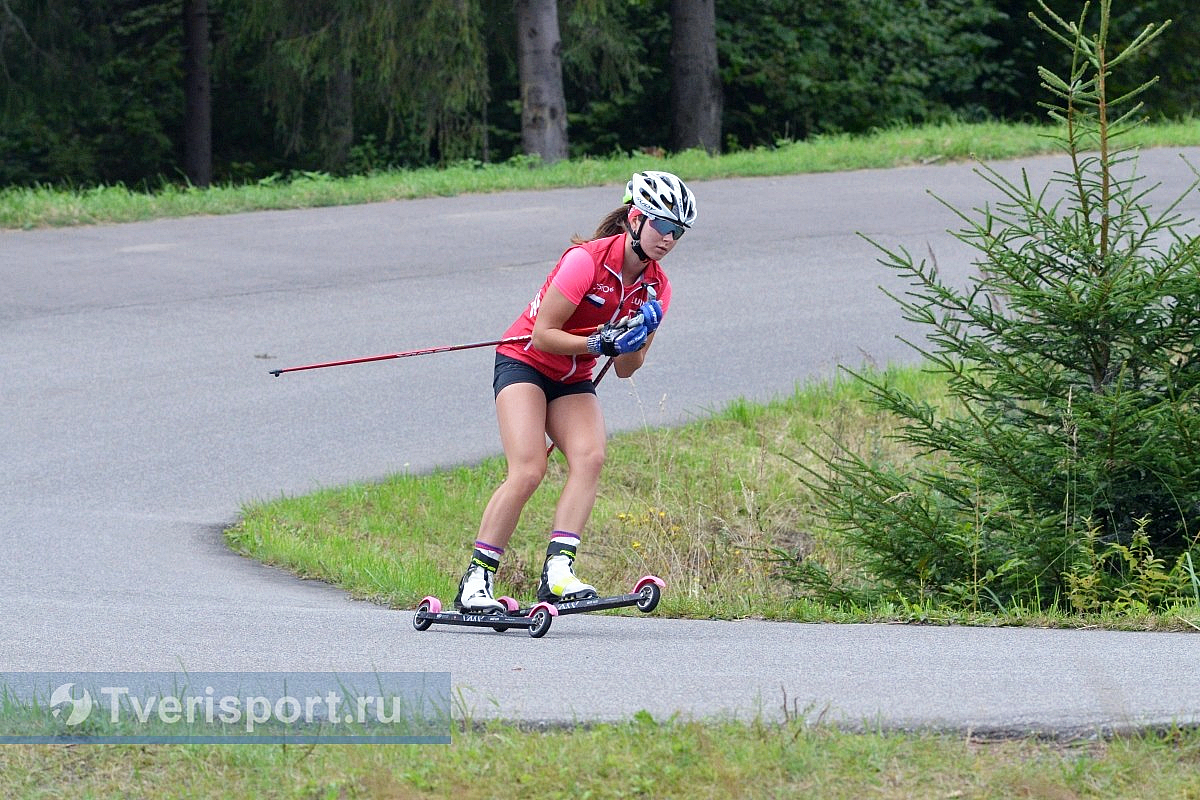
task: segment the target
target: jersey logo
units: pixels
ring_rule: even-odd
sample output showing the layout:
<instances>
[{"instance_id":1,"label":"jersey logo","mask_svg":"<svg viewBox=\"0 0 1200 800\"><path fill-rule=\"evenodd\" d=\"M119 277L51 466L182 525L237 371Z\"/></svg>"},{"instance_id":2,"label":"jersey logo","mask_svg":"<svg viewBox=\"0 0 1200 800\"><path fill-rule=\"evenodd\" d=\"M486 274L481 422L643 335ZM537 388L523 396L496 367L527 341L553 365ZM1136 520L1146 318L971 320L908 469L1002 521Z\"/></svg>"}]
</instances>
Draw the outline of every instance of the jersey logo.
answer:
<instances>
[{"instance_id":1,"label":"jersey logo","mask_svg":"<svg viewBox=\"0 0 1200 800\"><path fill-rule=\"evenodd\" d=\"M594 293L585 294L585 299L593 305L597 307L603 307L605 302L604 298Z\"/></svg>"}]
</instances>

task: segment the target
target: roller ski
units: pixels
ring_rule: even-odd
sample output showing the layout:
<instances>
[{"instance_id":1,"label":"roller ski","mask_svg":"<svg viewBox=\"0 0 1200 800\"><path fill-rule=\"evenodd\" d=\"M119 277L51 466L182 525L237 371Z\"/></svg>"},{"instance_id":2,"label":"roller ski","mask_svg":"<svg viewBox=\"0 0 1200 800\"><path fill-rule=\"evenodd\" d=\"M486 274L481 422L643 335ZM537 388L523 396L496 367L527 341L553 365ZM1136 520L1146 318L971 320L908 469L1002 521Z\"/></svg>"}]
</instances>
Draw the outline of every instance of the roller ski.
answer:
<instances>
[{"instance_id":1,"label":"roller ski","mask_svg":"<svg viewBox=\"0 0 1200 800\"><path fill-rule=\"evenodd\" d=\"M418 606L413 618L414 629L424 631L434 624L443 624L476 627L489 627L498 632L504 632L511 628L526 628L533 639L545 636L556 616L635 606L644 613L652 612L659 604L665 583L658 577L650 575L638 579L631 593L601 598L593 587L580 581L573 573L574 552L565 550L547 556L539 585L536 603L523 609L512 597L493 598L491 590L491 571L486 564L474 562L462 579L455 601L456 611L443 611L440 601L434 597L425 597Z\"/></svg>"},{"instance_id":2,"label":"roller ski","mask_svg":"<svg viewBox=\"0 0 1200 800\"><path fill-rule=\"evenodd\" d=\"M558 611L552 604L539 603L528 609L522 614L518 612L519 604L511 597L497 598L504 603L503 609L485 612L443 611L439 599L428 595L419 604L413 618L413 626L418 631L424 631L434 624L441 624L474 627L489 627L498 632L504 632L512 628L525 628L531 638L540 638L548 632L554 617L558 616Z\"/></svg>"},{"instance_id":3,"label":"roller ski","mask_svg":"<svg viewBox=\"0 0 1200 800\"><path fill-rule=\"evenodd\" d=\"M419 604L413 619L414 629L424 631L434 623L473 627L490 627L500 633L512 628L526 628L531 638L540 638L548 632L557 611L550 603L537 603L523 614L516 614L519 604L511 597L493 598L492 593L492 578L496 565L475 557L462 579L454 603L455 611L443 611L439 598L427 596Z\"/></svg>"},{"instance_id":4,"label":"roller ski","mask_svg":"<svg viewBox=\"0 0 1200 800\"><path fill-rule=\"evenodd\" d=\"M598 596L593 590L590 596L580 597L569 595L558 601L541 601L528 609L516 609L514 613L523 615L545 605L550 605L559 616L635 606L643 613L650 613L658 606L665 583L662 579L652 575L645 575L636 582L631 593L605 597Z\"/></svg>"},{"instance_id":5,"label":"roller ski","mask_svg":"<svg viewBox=\"0 0 1200 800\"><path fill-rule=\"evenodd\" d=\"M548 550L537 592L537 603L550 603L560 615L636 606L645 614L655 609L661 598L661 590L666 584L655 576L645 576L636 583L632 592L627 594L600 598L594 587L580 580L574 572L575 546L569 543L552 543ZM526 609L518 609L517 614L523 614Z\"/></svg>"},{"instance_id":6,"label":"roller ski","mask_svg":"<svg viewBox=\"0 0 1200 800\"><path fill-rule=\"evenodd\" d=\"M425 597L418 606L413 618L414 629L424 631L434 624L442 624L475 627L489 627L498 632L504 632L512 628L525 628L532 638L540 638L548 632L554 619L559 616L635 606L643 613L651 613L660 602L665 582L656 576L648 575L638 580L629 594L604 597L593 594L589 597L560 600L556 603L541 601L523 609L514 598L504 596L495 599L502 607L485 611L443 611L440 601L434 597Z\"/></svg>"}]
</instances>

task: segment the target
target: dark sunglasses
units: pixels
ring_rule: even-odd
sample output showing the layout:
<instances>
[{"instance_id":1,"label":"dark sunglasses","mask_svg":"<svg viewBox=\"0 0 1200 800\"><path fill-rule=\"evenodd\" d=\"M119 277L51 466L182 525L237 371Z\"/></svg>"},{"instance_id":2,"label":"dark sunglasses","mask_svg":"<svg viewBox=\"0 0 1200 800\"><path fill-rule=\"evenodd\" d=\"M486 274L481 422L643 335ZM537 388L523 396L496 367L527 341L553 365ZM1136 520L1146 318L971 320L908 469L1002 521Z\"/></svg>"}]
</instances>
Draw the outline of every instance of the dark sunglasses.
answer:
<instances>
[{"instance_id":1,"label":"dark sunglasses","mask_svg":"<svg viewBox=\"0 0 1200 800\"><path fill-rule=\"evenodd\" d=\"M664 219L653 217L646 215L649 225L663 237L672 234L677 242L684 234L686 229L682 226Z\"/></svg>"}]
</instances>

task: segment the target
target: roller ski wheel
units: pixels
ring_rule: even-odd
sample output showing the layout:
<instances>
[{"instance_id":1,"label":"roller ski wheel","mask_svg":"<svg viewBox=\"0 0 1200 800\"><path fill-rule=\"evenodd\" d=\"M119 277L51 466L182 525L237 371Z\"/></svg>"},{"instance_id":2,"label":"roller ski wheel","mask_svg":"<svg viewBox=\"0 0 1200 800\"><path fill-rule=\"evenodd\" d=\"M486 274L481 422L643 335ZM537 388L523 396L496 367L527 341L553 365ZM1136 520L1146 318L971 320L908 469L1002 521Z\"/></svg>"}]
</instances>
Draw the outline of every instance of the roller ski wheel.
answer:
<instances>
[{"instance_id":1,"label":"roller ski wheel","mask_svg":"<svg viewBox=\"0 0 1200 800\"><path fill-rule=\"evenodd\" d=\"M434 597L426 597L418 605L413 618L414 630L424 631L435 624L440 624L471 627L489 627L498 632L505 632L512 628L523 628L527 630L531 638L540 638L546 634L558 613L552 604L540 603L525 611L521 611L516 600L509 597L496 598L504 605L504 611L474 612L443 611L440 601Z\"/></svg>"},{"instance_id":2,"label":"roller ski wheel","mask_svg":"<svg viewBox=\"0 0 1200 800\"><path fill-rule=\"evenodd\" d=\"M530 626L528 631L531 638L542 638L549 630L554 616L557 616L557 612L553 607L548 604L538 604L528 618L535 623Z\"/></svg>"},{"instance_id":3,"label":"roller ski wheel","mask_svg":"<svg viewBox=\"0 0 1200 800\"><path fill-rule=\"evenodd\" d=\"M519 605L515 599L505 596L497 598L497 601L503 604L506 610L506 614L512 615L517 613L519 609ZM496 632L503 633L509 630L510 626L506 624L496 624L492 626Z\"/></svg>"},{"instance_id":4,"label":"roller ski wheel","mask_svg":"<svg viewBox=\"0 0 1200 800\"><path fill-rule=\"evenodd\" d=\"M649 613L656 609L660 601L665 583L654 576L645 576L635 585L635 592L640 596L635 606L643 613Z\"/></svg>"}]
</instances>

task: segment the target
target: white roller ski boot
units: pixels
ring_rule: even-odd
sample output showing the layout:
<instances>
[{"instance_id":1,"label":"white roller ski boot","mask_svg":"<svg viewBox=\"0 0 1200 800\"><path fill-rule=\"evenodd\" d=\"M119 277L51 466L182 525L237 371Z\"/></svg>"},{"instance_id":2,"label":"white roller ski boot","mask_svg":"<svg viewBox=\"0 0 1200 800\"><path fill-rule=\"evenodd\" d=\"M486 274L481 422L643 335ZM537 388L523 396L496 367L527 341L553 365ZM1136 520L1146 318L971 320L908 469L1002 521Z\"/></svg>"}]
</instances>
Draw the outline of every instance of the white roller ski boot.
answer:
<instances>
[{"instance_id":1,"label":"white roller ski boot","mask_svg":"<svg viewBox=\"0 0 1200 800\"><path fill-rule=\"evenodd\" d=\"M576 552L573 547L555 543L548 550L537 592L537 601L554 603L598 597L594 587L581 581L574 573L573 566Z\"/></svg>"},{"instance_id":2,"label":"white roller ski boot","mask_svg":"<svg viewBox=\"0 0 1200 800\"><path fill-rule=\"evenodd\" d=\"M454 600L454 605L457 610L464 613L504 613L505 607L494 598L492 586L493 570L488 569L477 561L473 561L460 581L458 592Z\"/></svg>"}]
</instances>

